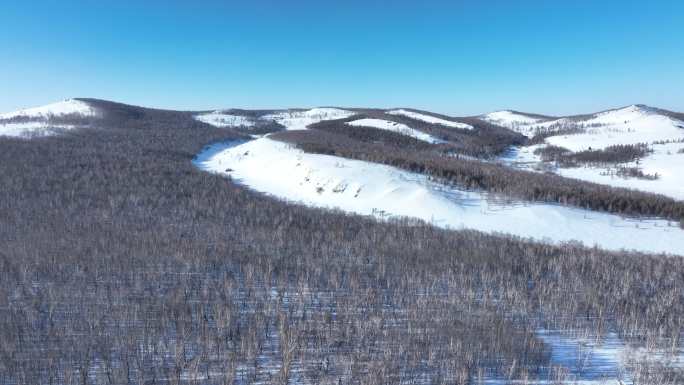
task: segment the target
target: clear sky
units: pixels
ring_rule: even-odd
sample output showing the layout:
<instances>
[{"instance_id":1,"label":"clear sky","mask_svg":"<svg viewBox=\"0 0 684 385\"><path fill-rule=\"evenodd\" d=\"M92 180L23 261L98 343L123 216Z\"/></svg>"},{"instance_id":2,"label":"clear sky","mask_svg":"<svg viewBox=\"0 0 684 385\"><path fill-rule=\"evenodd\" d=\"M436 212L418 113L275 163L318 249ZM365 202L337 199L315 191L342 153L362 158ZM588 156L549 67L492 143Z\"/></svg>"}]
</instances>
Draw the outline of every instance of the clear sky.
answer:
<instances>
[{"instance_id":1,"label":"clear sky","mask_svg":"<svg viewBox=\"0 0 684 385\"><path fill-rule=\"evenodd\" d=\"M550 114L584 113L638 102L684 112L684 1L562 0L340 1L252 0L230 1L152 1L96 0L28 1L2 0L0 16L0 112L44 104L70 97L95 97L148 106L179 109L298 107L325 105L390 107L408 106L457 115L470 115L506 108Z\"/></svg>"}]
</instances>

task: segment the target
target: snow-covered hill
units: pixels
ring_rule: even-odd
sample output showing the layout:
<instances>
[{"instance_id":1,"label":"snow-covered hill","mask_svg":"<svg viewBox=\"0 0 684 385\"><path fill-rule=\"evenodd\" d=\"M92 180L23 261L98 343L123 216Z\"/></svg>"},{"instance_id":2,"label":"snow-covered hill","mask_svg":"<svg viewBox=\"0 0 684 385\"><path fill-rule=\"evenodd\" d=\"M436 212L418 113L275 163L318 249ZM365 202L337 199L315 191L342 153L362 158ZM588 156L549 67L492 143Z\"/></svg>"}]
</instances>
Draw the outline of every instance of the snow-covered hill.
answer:
<instances>
[{"instance_id":1,"label":"snow-covered hill","mask_svg":"<svg viewBox=\"0 0 684 385\"><path fill-rule=\"evenodd\" d=\"M336 108L314 108L309 110L299 111L285 111L267 115L261 118L267 120L272 120L286 127L287 130L302 130L306 129L308 125L320 122L320 121L329 120L341 119L349 117L355 114L354 112Z\"/></svg>"},{"instance_id":2,"label":"snow-covered hill","mask_svg":"<svg viewBox=\"0 0 684 385\"><path fill-rule=\"evenodd\" d=\"M35 137L53 135L68 130L72 129L78 126L65 121L74 118L93 118L101 115L100 111L83 101L72 99L68 99L63 101L39 107L30 108L12 112L0 114L0 136L23 137Z\"/></svg>"},{"instance_id":3,"label":"snow-covered hill","mask_svg":"<svg viewBox=\"0 0 684 385\"><path fill-rule=\"evenodd\" d=\"M394 115L404 116L413 119L422 121L433 124L437 124L442 125L448 127L468 130L472 130L473 128L471 125L467 124L444 119L435 116L404 109L393 110L387 111L387 114Z\"/></svg>"},{"instance_id":4,"label":"snow-covered hill","mask_svg":"<svg viewBox=\"0 0 684 385\"><path fill-rule=\"evenodd\" d=\"M236 143L211 146L198 156L194 163L201 169L226 175L256 190L282 199L319 207L335 208L350 212L385 217L403 216L421 219L439 226L456 229L468 228L490 232L502 232L556 243L574 240L611 249L632 249L651 252L666 252L684 255L684 230L663 220L630 220L618 216L548 204L500 203L481 193L460 190L431 181L425 176L378 164L325 155L307 154L289 145L265 137L245 143Z\"/></svg>"},{"instance_id":5,"label":"snow-covered hill","mask_svg":"<svg viewBox=\"0 0 684 385\"><path fill-rule=\"evenodd\" d=\"M513 149L506 161L527 167L538 167L542 159L533 153L535 149L549 145L562 147L574 152L589 150L599 150L616 145L647 144L651 152L639 160L626 163L603 165L598 164L586 165L570 168L554 168L550 169L563 176L614 186L631 188L665 195L684 201L684 132L684 122L673 118L657 109L641 105L634 105L626 107L578 117L568 117L524 126L526 130L518 131L529 134L541 129L549 129L551 132L541 145ZM641 178L620 176L616 174L617 168L629 168L638 169L650 178ZM576 128L575 132L563 133L563 128ZM554 130L561 130L556 135Z\"/></svg>"},{"instance_id":6,"label":"snow-covered hill","mask_svg":"<svg viewBox=\"0 0 684 385\"><path fill-rule=\"evenodd\" d=\"M47 118L61 117L69 115L76 115L84 117L93 117L99 115L98 111L85 102L74 99L68 99L66 100L38 107L30 108L2 114L0 114L0 120L4 120L16 118L49 119Z\"/></svg>"},{"instance_id":7,"label":"snow-covered hill","mask_svg":"<svg viewBox=\"0 0 684 385\"><path fill-rule=\"evenodd\" d=\"M635 105L596 114L587 119L571 120L573 124L584 130L584 132L571 135L559 135L548 138L547 142L551 144L564 147L572 151L579 151L589 149L602 149L612 145L643 143L649 144L658 141L665 141L684 138L684 122L680 121L659 113L655 109L644 106ZM553 122L548 122L544 125L553 124Z\"/></svg>"},{"instance_id":8,"label":"snow-covered hill","mask_svg":"<svg viewBox=\"0 0 684 385\"><path fill-rule=\"evenodd\" d=\"M443 141L430 135L412 128L404 124L381 119L365 118L347 122L348 125L370 127L399 133L425 142L434 144L437 143L442 143Z\"/></svg>"},{"instance_id":9,"label":"snow-covered hill","mask_svg":"<svg viewBox=\"0 0 684 385\"><path fill-rule=\"evenodd\" d=\"M501 110L482 115L479 117L480 119L500 126L505 127L525 135L530 135L533 131L532 127L536 124L551 120L510 110Z\"/></svg>"},{"instance_id":10,"label":"snow-covered hill","mask_svg":"<svg viewBox=\"0 0 684 385\"><path fill-rule=\"evenodd\" d=\"M199 114L195 116L195 119L216 127L250 127L255 125L254 119L249 117L228 113L217 110L213 112Z\"/></svg>"}]
</instances>

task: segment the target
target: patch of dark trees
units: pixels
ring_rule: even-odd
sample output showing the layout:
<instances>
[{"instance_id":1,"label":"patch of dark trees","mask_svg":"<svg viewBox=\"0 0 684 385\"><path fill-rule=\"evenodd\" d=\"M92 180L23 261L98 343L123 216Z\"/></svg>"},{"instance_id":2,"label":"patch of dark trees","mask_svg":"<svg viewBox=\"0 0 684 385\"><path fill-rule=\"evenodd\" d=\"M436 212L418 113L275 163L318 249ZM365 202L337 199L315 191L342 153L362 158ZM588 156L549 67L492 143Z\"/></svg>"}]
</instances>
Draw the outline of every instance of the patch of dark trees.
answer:
<instances>
[{"instance_id":1,"label":"patch of dark trees","mask_svg":"<svg viewBox=\"0 0 684 385\"><path fill-rule=\"evenodd\" d=\"M93 101L109 111L96 129L70 131L60 136L27 140L0 138L0 384L246 384L250 383L373 384L424 382L439 384L475 384L484 379L569 381L567 368L551 365L549 347L533 333L538 327L572 330L596 337L613 331L630 343L667 350L681 347L684 306L684 259L673 257L608 252L572 244L552 246L511 237L488 235L472 231L446 231L412 220L375 221L369 218L287 204L247 190L227 179L197 170L190 161L207 143L244 138L228 129L210 129L187 114ZM630 365L630 375L641 383L680 384L684 379L682 372L661 362Z\"/></svg>"},{"instance_id":2,"label":"patch of dark trees","mask_svg":"<svg viewBox=\"0 0 684 385\"><path fill-rule=\"evenodd\" d=\"M527 144L530 145L536 144L540 144L544 143L547 138L554 136L565 135L569 135L580 134L586 132L586 128L570 123L557 123L547 126L541 127L537 127L534 129L534 133L532 137L528 139Z\"/></svg>"},{"instance_id":3,"label":"patch of dark trees","mask_svg":"<svg viewBox=\"0 0 684 385\"><path fill-rule=\"evenodd\" d=\"M318 130L291 131L274 134L271 138L292 143L308 152L333 155L385 164L401 168L410 171L429 175L462 188L481 190L503 195L510 198L532 201L557 203L592 210L632 216L660 217L684 223L684 203L665 196L634 190L619 188L572 179L546 173L538 173L515 169L502 165L455 156L447 156L435 151L417 151L413 148L404 148L396 144L363 142L344 135Z\"/></svg>"},{"instance_id":4,"label":"patch of dark trees","mask_svg":"<svg viewBox=\"0 0 684 385\"><path fill-rule=\"evenodd\" d=\"M585 164L606 164L627 163L637 161L653 151L647 144L629 144L627 145L612 145L602 149L590 149L577 152L573 152L565 148L551 145L538 148L533 152L537 155L540 155L541 159L546 162L554 162L563 167L574 167Z\"/></svg>"}]
</instances>

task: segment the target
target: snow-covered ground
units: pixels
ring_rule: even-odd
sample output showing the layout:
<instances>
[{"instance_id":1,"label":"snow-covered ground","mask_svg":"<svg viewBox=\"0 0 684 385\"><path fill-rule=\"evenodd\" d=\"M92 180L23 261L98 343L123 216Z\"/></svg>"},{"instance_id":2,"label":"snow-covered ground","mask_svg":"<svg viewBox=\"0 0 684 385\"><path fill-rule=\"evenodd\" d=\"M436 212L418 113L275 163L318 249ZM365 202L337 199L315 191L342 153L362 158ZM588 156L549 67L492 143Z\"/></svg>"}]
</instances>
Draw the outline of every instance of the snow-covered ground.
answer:
<instances>
[{"instance_id":1,"label":"snow-covered ground","mask_svg":"<svg viewBox=\"0 0 684 385\"><path fill-rule=\"evenodd\" d=\"M531 127L534 125L545 121L545 119L536 118L528 115L508 110L502 110L493 112L480 116L480 119L521 133L528 136L533 131Z\"/></svg>"},{"instance_id":2,"label":"snow-covered ground","mask_svg":"<svg viewBox=\"0 0 684 385\"><path fill-rule=\"evenodd\" d=\"M262 117L262 119L275 121L280 124L286 127L287 130L302 130L306 129L308 125L320 122L320 121L329 120L341 119L349 117L355 114L354 112L336 108L315 108L303 111L285 111L267 115Z\"/></svg>"},{"instance_id":3,"label":"snow-covered ground","mask_svg":"<svg viewBox=\"0 0 684 385\"><path fill-rule=\"evenodd\" d=\"M603 112L577 122L585 126L586 133L559 135L547 137L544 144L514 149L503 158L503 162L523 168L539 168L541 158L534 154L534 150L547 144L563 147L575 152L590 149L602 149L612 145L647 143L653 151L637 162L626 163L613 166L584 166L572 168L562 168L550 167L544 168L563 176L612 186L630 188L664 195L684 201L684 153L680 153L684 147L684 143L677 142L655 144L661 141L678 141L684 139L684 123L661 114L654 109L643 106L630 106L625 108ZM617 167L638 167L645 174L659 176L655 180L618 176L615 172Z\"/></svg>"},{"instance_id":4,"label":"snow-covered ground","mask_svg":"<svg viewBox=\"0 0 684 385\"><path fill-rule=\"evenodd\" d=\"M200 114L195 116L196 120L209 124L216 127L251 127L255 125L254 119L244 116L226 113L217 110L213 112Z\"/></svg>"},{"instance_id":5,"label":"snow-covered ground","mask_svg":"<svg viewBox=\"0 0 684 385\"><path fill-rule=\"evenodd\" d=\"M684 137L684 123L660 113L656 109L641 105L632 105L627 107L602 112L578 118L568 117L550 120L537 119L526 115L509 111L500 111L482 115L480 119L509 128L530 137L534 136L537 131L565 127L583 128L586 132L577 134L554 136L546 139L548 143L565 147L573 151L579 151L589 149L599 149L618 144L646 143Z\"/></svg>"},{"instance_id":6,"label":"snow-covered ground","mask_svg":"<svg viewBox=\"0 0 684 385\"><path fill-rule=\"evenodd\" d=\"M7 113L0 114L0 120L18 118L32 118L47 119L53 117L58 117L68 115L78 115L84 117L93 117L99 115L99 111L85 102L73 99L68 99L63 101L54 103L39 107L25 109Z\"/></svg>"},{"instance_id":7,"label":"snow-covered ground","mask_svg":"<svg viewBox=\"0 0 684 385\"><path fill-rule=\"evenodd\" d=\"M456 122L444 119L430 115L426 114L403 109L398 109L396 110L392 110L387 112L387 114L403 116L433 124L437 124L449 127L470 130L474 128L472 126L464 123Z\"/></svg>"},{"instance_id":8,"label":"snow-covered ground","mask_svg":"<svg viewBox=\"0 0 684 385\"><path fill-rule=\"evenodd\" d=\"M684 255L684 231L677 225L664 220L633 220L614 215L549 204L535 203L502 203L490 198L486 194L458 189L430 181L428 177L383 165L331 156L305 153L289 145L265 137L241 144L219 144L209 147L196 158L195 165L204 170L230 176L255 190L286 200L323 208L335 208L350 212L381 217L414 217L438 226L452 229L469 228L489 232L505 233L557 243L575 240L613 250L628 249L650 252Z\"/></svg>"},{"instance_id":9,"label":"snow-covered ground","mask_svg":"<svg viewBox=\"0 0 684 385\"><path fill-rule=\"evenodd\" d=\"M443 141L428 134L412 128L404 124L381 119L365 118L352 121L347 123L348 125L370 127L396 132L422 141L435 144L436 143L442 143Z\"/></svg>"},{"instance_id":10,"label":"snow-covered ground","mask_svg":"<svg viewBox=\"0 0 684 385\"><path fill-rule=\"evenodd\" d=\"M0 136L27 138L54 135L77 127L74 125L53 121L56 119L75 116L87 118L100 116L100 112L95 108L84 102L72 99L71 99L39 107L25 109L13 112L0 114Z\"/></svg>"},{"instance_id":11,"label":"snow-covered ground","mask_svg":"<svg viewBox=\"0 0 684 385\"><path fill-rule=\"evenodd\" d=\"M580 151L590 149L602 149L612 145L618 145L642 143L652 143L656 141L661 141L684 138L684 122L679 121L658 113L653 109L643 106L631 106L624 108L596 114L592 118L576 122L585 127L586 132L578 134L554 136L547 138L546 142L553 145L564 147L572 151Z\"/></svg>"},{"instance_id":12,"label":"snow-covered ground","mask_svg":"<svg viewBox=\"0 0 684 385\"><path fill-rule=\"evenodd\" d=\"M10 123L4 123L0 122L0 137L6 137L29 138L48 136L54 135L75 128L73 125L55 124L49 124L45 122L32 122Z\"/></svg>"}]
</instances>

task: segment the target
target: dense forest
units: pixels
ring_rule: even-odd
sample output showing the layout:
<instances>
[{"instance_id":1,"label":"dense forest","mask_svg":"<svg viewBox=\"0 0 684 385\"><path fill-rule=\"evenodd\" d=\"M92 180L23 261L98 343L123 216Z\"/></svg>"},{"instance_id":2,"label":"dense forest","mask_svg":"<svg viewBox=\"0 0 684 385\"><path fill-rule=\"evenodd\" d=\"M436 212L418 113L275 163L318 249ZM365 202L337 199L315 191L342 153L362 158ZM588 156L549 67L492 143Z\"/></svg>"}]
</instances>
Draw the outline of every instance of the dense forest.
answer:
<instances>
[{"instance_id":1,"label":"dense forest","mask_svg":"<svg viewBox=\"0 0 684 385\"><path fill-rule=\"evenodd\" d=\"M227 179L195 169L190 161L206 144L243 138L241 133L196 122L189 113L142 109L108 102L90 101L108 111L103 120L84 129L32 140L0 138L0 384L296 384L397 384L401 383L478 384L488 380L569 383L571 370L581 371L582 361L571 368L553 364L549 346L535 334L539 328L562 330L598 339L613 332L631 344L662 353L662 359L650 360L636 353L625 375L637 383L678 384L684 382L682 370L668 365L668 358L681 347L684 334L684 262L681 258L607 252L572 244L551 246L522 239L465 231L444 231L407 218L383 222L364 217L288 204L254 193ZM314 137L299 133L286 137L302 146L390 163L378 153L391 149L398 159L406 155L397 147L373 146L348 138L358 149L323 147L332 133L314 130ZM482 166L482 181L494 181L498 168Z\"/></svg>"},{"instance_id":2,"label":"dense forest","mask_svg":"<svg viewBox=\"0 0 684 385\"><path fill-rule=\"evenodd\" d=\"M640 144L616 145L609 146L603 149L593 149L575 152L562 147L550 145L535 149L534 153L541 156L541 159L546 162L555 162L563 167L574 167L580 165L600 165L620 163L627 163L637 161L649 154L653 152L646 143Z\"/></svg>"}]
</instances>

